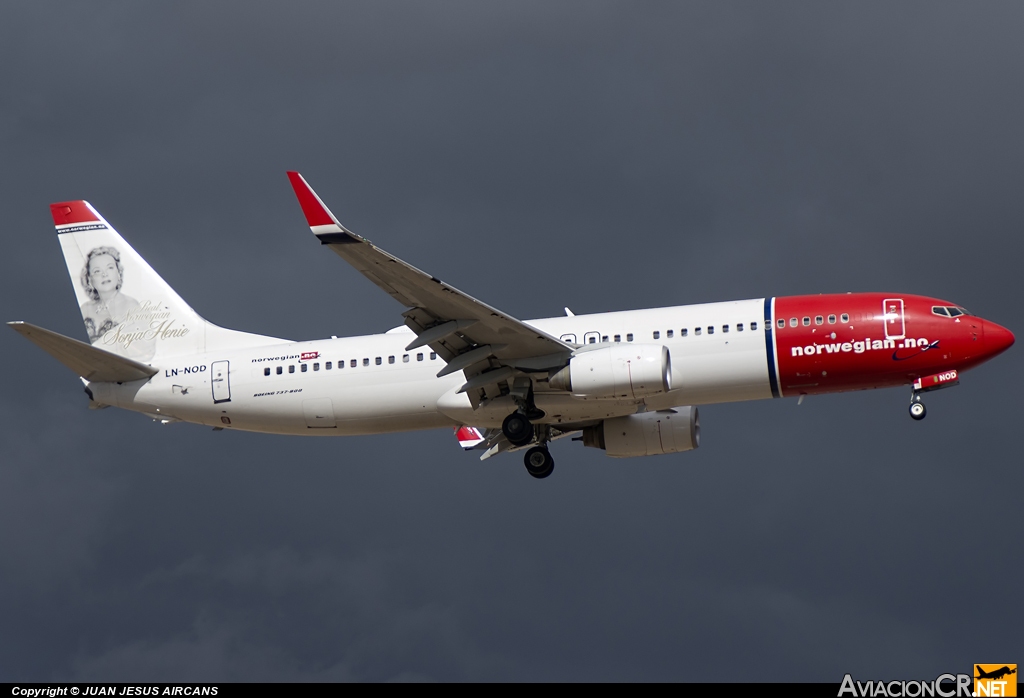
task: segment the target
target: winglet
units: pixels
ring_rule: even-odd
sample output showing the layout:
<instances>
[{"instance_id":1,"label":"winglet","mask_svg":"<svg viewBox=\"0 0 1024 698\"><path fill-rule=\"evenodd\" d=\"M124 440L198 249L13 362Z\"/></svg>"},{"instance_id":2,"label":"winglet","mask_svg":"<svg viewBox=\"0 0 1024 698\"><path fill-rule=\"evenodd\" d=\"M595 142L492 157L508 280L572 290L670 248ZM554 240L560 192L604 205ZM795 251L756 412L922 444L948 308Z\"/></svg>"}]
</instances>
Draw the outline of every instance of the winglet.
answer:
<instances>
[{"instance_id":1,"label":"winglet","mask_svg":"<svg viewBox=\"0 0 1024 698\"><path fill-rule=\"evenodd\" d=\"M333 242L339 242L336 236L340 234L347 238L351 233L341 225L317 194L312 189L300 173L288 170L287 174L311 231L324 243Z\"/></svg>"}]
</instances>

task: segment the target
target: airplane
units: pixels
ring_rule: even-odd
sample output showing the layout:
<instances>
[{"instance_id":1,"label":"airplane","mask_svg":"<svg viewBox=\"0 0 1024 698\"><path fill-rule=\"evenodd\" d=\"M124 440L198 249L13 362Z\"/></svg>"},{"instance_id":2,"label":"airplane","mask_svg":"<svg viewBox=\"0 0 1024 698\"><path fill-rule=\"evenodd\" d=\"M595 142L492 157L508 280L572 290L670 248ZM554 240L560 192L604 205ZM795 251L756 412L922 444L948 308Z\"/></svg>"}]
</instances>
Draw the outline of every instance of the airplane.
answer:
<instances>
[{"instance_id":1,"label":"airplane","mask_svg":"<svg viewBox=\"0 0 1024 698\"><path fill-rule=\"evenodd\" d=\"M525 469L535 478L547 478L555 469L548 443L567 436L616 458L687 452L700 446L699 405L911 385L910 417L925 418L924 393L957 385L961 374L1007 350L1016 340L1009 330L945 300L901 293L853 293L778 297L579 315L520 321L388 253L343 226L298 172L287 174L313 236L405 307L402 325L381 334L298 342L223 328L206 321L176 293L86 200L52 203L51 212L88 334L88 343L24 322L7 323L81 377L92 408L117 407L142 413L161 423L189 422L224 430L327 436L452 428L461 447L486 457L525 449Z\"/></svg>"}]
</instances>

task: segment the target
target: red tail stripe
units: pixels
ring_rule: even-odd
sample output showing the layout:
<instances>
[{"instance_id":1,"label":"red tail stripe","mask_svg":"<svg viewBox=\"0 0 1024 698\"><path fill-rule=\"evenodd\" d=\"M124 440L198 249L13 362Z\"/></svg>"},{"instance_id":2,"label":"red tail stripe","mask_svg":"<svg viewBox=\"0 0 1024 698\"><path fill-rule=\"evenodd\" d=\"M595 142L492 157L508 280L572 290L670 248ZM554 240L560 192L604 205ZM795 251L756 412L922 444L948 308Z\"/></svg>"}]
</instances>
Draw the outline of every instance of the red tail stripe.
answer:
<instances>
[{"instance_id":1,"label":"red tail stripe","mask_svg":"<svg viewBox=\"0 0 1024 698\"><path fill-rule=\"evenodd\" d=\"M54 203L50 205L51 212L55 225L59 226L69 224L91 222L99 221L99 219L90 209L86 202L82 200Z\"/></svg>"}]
</instances>

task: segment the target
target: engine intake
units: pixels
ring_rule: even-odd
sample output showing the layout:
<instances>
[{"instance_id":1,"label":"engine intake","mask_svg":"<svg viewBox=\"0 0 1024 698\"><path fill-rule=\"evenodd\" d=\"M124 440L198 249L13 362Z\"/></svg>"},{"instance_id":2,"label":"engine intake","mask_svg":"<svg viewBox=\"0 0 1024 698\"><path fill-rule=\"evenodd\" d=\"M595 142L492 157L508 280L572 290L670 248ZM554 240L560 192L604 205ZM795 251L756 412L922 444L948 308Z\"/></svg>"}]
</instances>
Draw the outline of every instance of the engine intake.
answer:
<instances>
[{"instance_id":1,"label":"engine intake","mask_svg":"<svg viewBox=\"0 0 1024 698\"><path fill-rule=\"evenodd\" d=\"M566 390L576 394L596 397L637 399L669 391L671 387L671 360L669 350L661 345L627 343L577 353L572 357L568 365L549 378L549 386L555 389Z\"/></svg>"},{"instance_id":2,"label":"engine intake","mask_svg":"<svg viewBox=\"0 0 1024 698\"><path fill-rule=\"evenodd\" d=\"M697 407L686 406L670 410L640 413L606 420L595 426L583 429L583 442L585 446L604 449L610 457L628 457L676 453L699 448L700 436L699 416Z\"/></svg>"}]
</instances>

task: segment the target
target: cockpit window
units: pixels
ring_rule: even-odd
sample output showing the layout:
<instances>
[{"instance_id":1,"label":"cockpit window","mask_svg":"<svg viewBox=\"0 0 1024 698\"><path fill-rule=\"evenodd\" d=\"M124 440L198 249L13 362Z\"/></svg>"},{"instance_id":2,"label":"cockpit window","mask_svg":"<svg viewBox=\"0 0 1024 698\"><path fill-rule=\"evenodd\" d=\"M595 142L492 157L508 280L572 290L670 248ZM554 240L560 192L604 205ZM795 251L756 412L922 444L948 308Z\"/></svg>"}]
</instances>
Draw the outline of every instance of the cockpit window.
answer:
<instances>
[{"instance_id":1,"label":"cockpit window","mask_svg":"<svg viewBox=\"0 0 1024 698\"><path fill-rule=\"evenodd\" d=\"M963 315L972 315L965 308L956 306L933 306L932 309L933 314L949 317L957 317Z\"/></svg>"}]
</instances>

